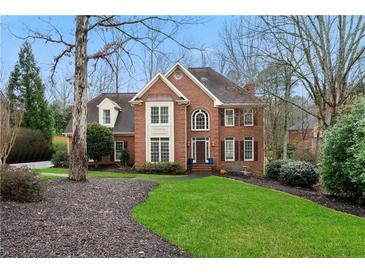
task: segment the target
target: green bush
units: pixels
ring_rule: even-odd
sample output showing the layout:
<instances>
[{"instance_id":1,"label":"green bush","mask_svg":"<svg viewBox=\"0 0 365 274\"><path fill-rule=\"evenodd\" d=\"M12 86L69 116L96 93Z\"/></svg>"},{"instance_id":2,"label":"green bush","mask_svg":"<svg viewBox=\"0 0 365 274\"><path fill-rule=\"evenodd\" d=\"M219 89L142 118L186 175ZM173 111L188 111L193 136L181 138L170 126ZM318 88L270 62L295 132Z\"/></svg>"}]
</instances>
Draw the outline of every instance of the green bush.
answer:
<instances>
[{"instance_id":1,"label":"green bush","mask_svg":"<svg viewBox=\"0 0 365 274\"><path fill-rule=\"evenodd\" d=\"M87 153L89 158L94 160L95 166L97 166L97 162L101 160L102 156L106 156L112 154L113 142L113 137L112 133L110 129L106 127L96 123L90 123L87 128Z\"/></svg>"},{"instance_id":2,"label":"green bush","mask_svg":"<svg viewBox=\"0 0 365 274\"><path fill-rule=\"evenodd\" d=\"M45 186L45 182L42 182L37 176L37 175L27 168L7 168L3 167L0 171L1 174L0 179L0 193L2 199L11 200L22 202L33 202L41 200L46 187Z\"/></svg>"},{"instance_id":3,"label":"green bush","mask_svg":"<svg viewBox=\"0 0 365 274\"><path fill-rule=\"evenodd\" d=\"M298 149L294 151L291 157L293 160L297 160L302 161L309 162L314 164L316 161L314 153L313 153L308 149Z\"/></svg>"},{"instance_id":4,"label":"green bush","mask_svg":"<svg viewBox=\"0 0 365 274\"><path fill-rule=\"evenodd\" d=\"M285 164L292 161L293 160L273 160L266 165L266 175L267 177L275 180L279 180L281 167Z\"/></svg>"},{"instance_id":5,"label":"green bush","mask_svg":"<svg viewBox=\"0 0 365 274\"><path fill-rule=\"evenodd\" d=\"M325 133L324 143L322 148L320 162L320 171L323 181L325 187L330 193L338 195L345 196L360 200L365 199L365 99L357 99L354 104L348 106L338 118L336 124L329 128Z\"/></svg>"},{"instance_id":6,"label":"green bush","mask_svg":"<svg viewBox=\"0 0 365 274\"><path fill-rule=\"evenodd\" d=\"M127 166L129 163L130 156L128 151L127 149L123 149L121 152L120 159L121 163L123 166Z\"/></svg>"},{"instance_id":7,"label":"green bush","mask_svg":"<svg viewBox=\"0 0 365 274\"><path fill-rule=\"evenodd\" d=\"M56 167L68 167L68 156L67 151L56 151L53 155L51 160L52 164Z\"/></svg>"},{"instance_id":8,"label":"green bush","mask_svg":"<svg viewBox=\"0 0 365 274\"><path fill-rule=\"evenodd\" d=\"M319 177L318 173L313 165L307 162L299 161L291 161L285 163L281 165L279 180L285 184L293 186L311 187L318 182Z\"/></svg>"},{"instance_id":9,"label":"green bush","mask_svg":"<svg viewBox=\"0 0 365 274\"><path fill-rule=\"evenodd\" d=\"M152 173L161 174L178 174L183 172L183 170L180 164L179 163L171 162L161 162L157 163L145 162L139 170L140 172L145 173L154 174Z\"/></svg>"},{"instance_id":10,"label":"green bush","mask_svg":"<svg viewBox=\"0 0 365 274\"><path fill-rule=\"evenodd\" d=\"M20 128L17 133L15 143L8 158L8 163L19 163L26 162L41 161L50 160L52 156L53 152L52 146L50 142L46 139L41 131L27 128Z\"/></svg>"}]
</instances>

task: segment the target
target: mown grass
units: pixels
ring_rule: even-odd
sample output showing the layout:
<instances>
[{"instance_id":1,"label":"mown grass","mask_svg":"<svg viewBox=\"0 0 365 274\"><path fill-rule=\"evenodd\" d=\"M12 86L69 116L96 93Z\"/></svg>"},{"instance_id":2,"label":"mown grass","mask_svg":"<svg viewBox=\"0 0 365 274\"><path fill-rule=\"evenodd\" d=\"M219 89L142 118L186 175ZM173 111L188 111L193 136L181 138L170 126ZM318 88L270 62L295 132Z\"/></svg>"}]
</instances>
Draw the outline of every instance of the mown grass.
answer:
<instances>
[{"instance_id":1,"label":"mown grass","mask_svg":"<svg viewBox=\"0 0 365 274\"><path fill-rule=\"evenodd\" d=\"M187 181L159 181L160 186L151 192L147 201L134 208L133 217L141 223L176 245L197 257L365 257L365 219L329 209L307 200L284 193L248 184L225 178L212 176L204 178Z\"/></svg>"},{"instance_id":2,"label":"mown grass","mask_svg":"<svg viewBox=\"0 0 365 274\"><path fill-rule=\"evenodd\" d=\"M162 175L150 174L132 173L110 172L103 171L89 170L88 173L88 177L105 177L112 178L116 177L131 178L168 178L182 176L180 175ZM32 169L32 171L39 173L53 173L56 175L52 177L52 175L48 174L44 175L40 174L41 177L61 178L65 178L57 175L58 174L68 174L70 169L66 168L55 168L51 167L53 168L48 168Z\"/></svg>"}]
</instances>

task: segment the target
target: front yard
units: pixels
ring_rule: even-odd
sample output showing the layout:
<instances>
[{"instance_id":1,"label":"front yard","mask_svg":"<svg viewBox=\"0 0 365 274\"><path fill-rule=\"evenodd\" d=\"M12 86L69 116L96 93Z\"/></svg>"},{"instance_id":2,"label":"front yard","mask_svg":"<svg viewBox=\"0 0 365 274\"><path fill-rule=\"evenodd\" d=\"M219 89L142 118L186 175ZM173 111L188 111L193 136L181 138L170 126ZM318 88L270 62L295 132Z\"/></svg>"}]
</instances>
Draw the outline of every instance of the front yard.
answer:
<instances>
[{"instance_id":1,"label":"front yard","mask_svg":"<svg viewBox=\"0 0 365 274\"><path fill-rule=\"evenodd\" d=\"M76 183L65 180L51 180L44 200L38 203L21 203L1 201L1 257L40 257L178 257L182 256L207 257L365 257L365 218L355 216L325 208L310 201L281 192L225 178L213 176L195 179L188 177L167 176L89 171L89 183ZM56 175L51 177L56 178L60 175L69 173L67 169L47 168L34 171ZM155 189L151 180L160 183ZM131 176L139 179L126 178Z\"/></svg>"},{"instance_id":2,"label":"front yard","mask_svg":"<svg viewBox=\"0 0 365 274\"><path fill-rule=\"evenodd\" d=\"M314 203L288 194L220 177L211 176L201 179L186 181L160 181L160 187L155 189L149 194L149 198L146 202L135 207L132 215L141 223L179 247L196 257L365 257L365 219L325 208Z\"/></svg>"}]
</instances>

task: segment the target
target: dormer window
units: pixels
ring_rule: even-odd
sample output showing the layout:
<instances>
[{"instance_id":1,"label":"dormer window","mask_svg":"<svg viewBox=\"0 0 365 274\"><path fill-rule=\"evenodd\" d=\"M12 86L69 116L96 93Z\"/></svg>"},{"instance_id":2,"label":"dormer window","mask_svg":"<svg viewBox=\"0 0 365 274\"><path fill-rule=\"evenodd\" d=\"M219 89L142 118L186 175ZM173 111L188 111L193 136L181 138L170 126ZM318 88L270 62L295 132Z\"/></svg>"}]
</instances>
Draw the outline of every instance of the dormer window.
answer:
<instances>
[{"instance_id":1,"label":"dormer window","mask_svg":"<svg viewBox=\"0 0 365 274\"><path fill-rule=\"evenodd\" d=\"M103 112L103 124L109 124L111 123L110 114L110 109L104 109Z\"/></svg>"}]
</instances>

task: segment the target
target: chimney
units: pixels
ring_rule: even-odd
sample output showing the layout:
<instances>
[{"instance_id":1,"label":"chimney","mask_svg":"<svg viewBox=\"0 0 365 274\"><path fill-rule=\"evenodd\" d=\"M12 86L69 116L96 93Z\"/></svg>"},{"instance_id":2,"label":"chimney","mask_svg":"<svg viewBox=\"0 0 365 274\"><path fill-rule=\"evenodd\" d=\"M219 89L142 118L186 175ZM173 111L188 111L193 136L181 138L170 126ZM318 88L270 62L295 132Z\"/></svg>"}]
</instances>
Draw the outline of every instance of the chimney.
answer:
<instances>
[{"instance_id":1,"label":"chimney","mask_svg":"<svg viewBox=\"0 0 365 274\"><path fill-rule=\"evenodd\" d=\"M250 84L246 84L244 87L244 88L247 92L249 94L253 96L255 96L255 84L253 83L248 83Z\"/></svg>"}]
</instances>

